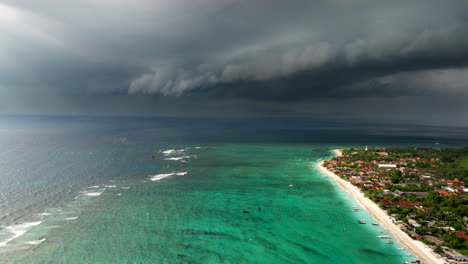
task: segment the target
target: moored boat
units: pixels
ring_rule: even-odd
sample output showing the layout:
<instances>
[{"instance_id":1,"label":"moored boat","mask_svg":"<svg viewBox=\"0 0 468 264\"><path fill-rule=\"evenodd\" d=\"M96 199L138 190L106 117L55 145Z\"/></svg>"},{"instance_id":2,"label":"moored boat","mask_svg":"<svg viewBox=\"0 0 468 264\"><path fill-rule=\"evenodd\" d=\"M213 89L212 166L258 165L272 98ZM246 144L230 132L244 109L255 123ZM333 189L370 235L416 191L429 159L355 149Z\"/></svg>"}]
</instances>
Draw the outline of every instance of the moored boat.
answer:
<instances>
[{"instance_id":1,"label":"moored boat","mask_svg":"<svg viewBox=\"0 0 468 264\"><path fill-rule=\"evenodd\" d=\"M381 235L383 236L377 236L378 238L383 239L390 239L390 237L385 235Z\"/></svg>"}]
</instances>

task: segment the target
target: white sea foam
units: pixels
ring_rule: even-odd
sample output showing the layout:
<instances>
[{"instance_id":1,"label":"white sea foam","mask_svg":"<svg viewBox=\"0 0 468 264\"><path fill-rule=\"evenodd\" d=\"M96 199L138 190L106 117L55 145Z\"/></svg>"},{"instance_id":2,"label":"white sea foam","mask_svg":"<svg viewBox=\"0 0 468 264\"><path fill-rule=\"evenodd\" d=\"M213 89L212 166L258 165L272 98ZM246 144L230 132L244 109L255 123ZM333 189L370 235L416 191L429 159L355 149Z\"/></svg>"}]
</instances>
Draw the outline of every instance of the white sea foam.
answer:
<instances>
[{"instance_id":1,"label":"white sea foam","mask_svg":"<svg viewBox=\"0 0 468 264\"><path fill-rule=\"evenodd\" d=\"M5 228L5 230L14 235L11 237L1 242L0 243L0 247L6 246L7 243L12 240L23 235L33 227L38 225L41 224L41 221L36 221L38 222L29 222L21 224L9 226Z\"/></svg>"},{"instance_id":2,"label":"white sea foam","mask_svg":"<svg viewBox=\"0 0 468 264\"><path fill-rule=\"evenodd\" d=\"M169 155L173 152L177 150L171 149L167 150L160 152L163 153L165 155Z\"/></svg>"},{"instance_id":3,"label":"white sea foam","mask_svg":"<svg viewBox=\"0 0 468 264\"><path fill-rule=\"evenodd\" d=\"M190 155L192 156L186 155L182 156L176 157L169 157L164 159L166 160L170 160L177 161L186 162L186 159L196 158L198 156L194 155Z\"/></svg>"},{"instance_id":4,"label":"white sea foam","mask_svg":"<svg viewBox=\"0 0 468 264\"><path fill-rule=\"evenodd\" d=\"M118 186L114 185L104 185L104 187L109 188L115 188Z\"/></svg>"},{"instance_id":5,"label":"white sea foam","mask_svg":"<svg viewBox=\"0 0 468 264\"><path fill-rule=\"evenodd\" d=\"M58 225L54 225L52 226L43 227L40 229L52 229L58 228L62 227Z\"/></svg>"},{"instance_id":6,"label":"white sea foam","mask_svg":"<svg viewBox=\"0 0 468 264\"><path fill-rule=\"evenodd\" d=\"M25 244L34 245L38 245L45 241L47 239L41 239L37 240L29 241L25 242Z\"/></svg>"},{"instance_id":7,"label":"white sea foam","mask_svg":"<svg viewBox=\"0 0 468 264\"><path fill-rule=\"evenodd\" d=\"M87 187L90 188L99 188L101 186L98 185L93 186Z\"/></svg>"},{"instance_id":8,"label":"white sea foam","mask_svg":"<svg viewBox=\"0 0 468 264\"><path fill-rule=\"evenodd\" d=\"M87 196L91 196L94 197L99 196L104 192L102 191L100 192L89 192L83 193Z\"/></svg>"},{"instance_id":9,"label":"white sea foam","mask_svg":"<svg viewBox=\"0 0 468 264\"><path fill-rule=\"evenodd\" d=\"M64 220L71 221L78 219L78 215L77 217L69 217Z\"/></svg>"},{"instance_id":10,"label":"white sea foam","mask_svg":"<svg viewBox=\"0 0 468 264\"><path fill-rule=\"evenodd\" d=\"M167 156L175 154L179 154L185 151L187 149L180 149L178 150L174 149L171 149L167 150L161 151L161 153Z\"/></svg>"},{"instance_id":11,"label":"white sea foam","mask_svg":"<svg viewBox=\"0 0 468 264\"><path fill-rule=\"evenodd\" d=\"M173 160L177 161L179 160L188 159L192 157L190 156L182 156L178 157L175 157L165 158L165 160Z\"/></svg>"},{"instance_id":12,"label":"white sea foam","mask_svg":"<svg viewBox=\"0 0 468 264\"><path fill-rule=\"evenodd\" d=\"M120 187L123 189L130 189L132 187Z\"/></svg>"},{"instance_id":13,"label":"white sea foam","mask_svg":"<svg viewBox=\"0 0 468 264\"><path fill-rule=\"evenodd\" d=\"M53 214L51 213L43 212L45 213L37 214L39 216L50 216Z\"/></svg>"},{"instance_id":14,"label":"white sea foam","mask_svg":"<svg viewBox=\"0 0 468 264\"><path fill-rule=\"evenodd\" d=\"M159 174L155 175L150 175L150 180L153 181L157 181L167 177L175 175L178 176L183 176L187 174L187 172L178 172L176 173Z\"/></svg>"},{"instance_id":15,"label":"white sea foam","mask_svg":"<svg viewBox=\"0 0 468 264\"><path fill-rule=\"evenodd\" d=\"M150 180L153 181L161 180L162 179L166 177L174 175L173 173L168 173L170 174L159 174L150 176Z\"/></svg>"}]
</instances>

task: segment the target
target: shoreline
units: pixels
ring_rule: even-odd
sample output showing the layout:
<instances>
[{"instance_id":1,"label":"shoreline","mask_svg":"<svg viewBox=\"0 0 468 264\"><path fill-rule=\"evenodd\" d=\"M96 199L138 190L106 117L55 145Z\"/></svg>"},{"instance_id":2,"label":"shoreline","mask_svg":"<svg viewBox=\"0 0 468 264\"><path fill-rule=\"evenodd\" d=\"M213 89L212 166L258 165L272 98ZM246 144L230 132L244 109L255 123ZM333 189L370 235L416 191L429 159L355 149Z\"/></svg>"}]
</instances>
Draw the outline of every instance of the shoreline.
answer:
<instances>
[{"instance_id":1,"label":"shoreline","mask_svg":"<svg viewBox=\"0 0 468 264\"><path fill-rule=\"evenodd\" d=\"M403 245L420 260L427 264L445 264L444 260L435 256L429 247L420 241L414 240L410 237L395 224L391 220L389 215L375 203L363 195L359 188L346 181L324 167L323 166L324 160L316 164L320 171L334 180L353 197L356 201L362 205L366 211L386 229ZM342 155L342 151L334 148L333 153L338 156Z\"/></svg>"}]
</instances>

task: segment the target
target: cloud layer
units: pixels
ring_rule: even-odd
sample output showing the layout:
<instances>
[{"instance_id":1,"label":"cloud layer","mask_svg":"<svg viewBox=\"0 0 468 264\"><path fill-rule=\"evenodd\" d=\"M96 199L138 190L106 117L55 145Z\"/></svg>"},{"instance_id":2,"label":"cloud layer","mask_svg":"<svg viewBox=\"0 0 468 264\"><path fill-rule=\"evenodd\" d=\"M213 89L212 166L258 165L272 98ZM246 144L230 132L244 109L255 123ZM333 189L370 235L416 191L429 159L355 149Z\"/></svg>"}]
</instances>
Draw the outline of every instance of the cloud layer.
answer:
<instances>
[{"instance_id":1,"label":"cloud layer","mask_svg":"<svg viewBox=\"0 0 468 264\"><path fill-rule=\"evenodd\" d=\"M49 112L60 111L66 104L76 105L76 112L80 112L80 106L104 101L108 112L113 112L115 101L124 102L125 108L116 112L169 112L167 105L177 105L173 112L184 113L185 109L197 105L211 105L210 112L221 100L223 105L241 104L256 111L291 113L317 111L313 105L334 101L336 105L352 98L364 105L371 105L370 100L389 98L404 97L444 98L446 105L454 98L468 97L468 2L461 0L435 1L308 0L283 1L277 0L160 0L154 1L92 0L70 1L46 0L35 2L27 0L9 0L0 2L0 96L4 98L2 109L12 108L11 102L30 105L27 98L34 97L38 104L54 105ZM23 108L12 112L28 112Z\"/></svg>"}]
</instances>

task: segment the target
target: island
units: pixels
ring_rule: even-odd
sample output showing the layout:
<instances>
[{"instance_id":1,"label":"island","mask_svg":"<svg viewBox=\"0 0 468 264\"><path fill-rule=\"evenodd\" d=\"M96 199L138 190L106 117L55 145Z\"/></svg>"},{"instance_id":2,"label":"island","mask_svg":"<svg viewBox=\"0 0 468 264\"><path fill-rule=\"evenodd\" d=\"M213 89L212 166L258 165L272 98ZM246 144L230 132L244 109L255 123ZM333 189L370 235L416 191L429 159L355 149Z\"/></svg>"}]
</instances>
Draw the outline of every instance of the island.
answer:
<instances>
[{"instance_id":1,"label":"island","mask_svg":"<svg viewBox=\"0 0 468 264\"><path fill-rule=\"evenodd\" d=\"M468 148L450 149L428 148L374 148L370 149L366 147L335 150L336 156L317 165L326 174L334 179L345 189L378 221L404 245L425 263L463 262L468 260L468 229L467 225L468 215L467 185L468 179Z\"/></svg>"}]
</instances>

